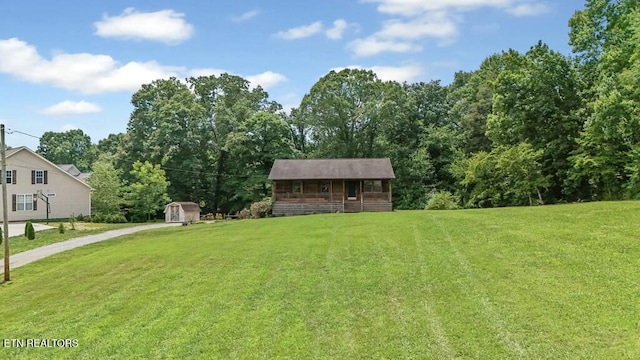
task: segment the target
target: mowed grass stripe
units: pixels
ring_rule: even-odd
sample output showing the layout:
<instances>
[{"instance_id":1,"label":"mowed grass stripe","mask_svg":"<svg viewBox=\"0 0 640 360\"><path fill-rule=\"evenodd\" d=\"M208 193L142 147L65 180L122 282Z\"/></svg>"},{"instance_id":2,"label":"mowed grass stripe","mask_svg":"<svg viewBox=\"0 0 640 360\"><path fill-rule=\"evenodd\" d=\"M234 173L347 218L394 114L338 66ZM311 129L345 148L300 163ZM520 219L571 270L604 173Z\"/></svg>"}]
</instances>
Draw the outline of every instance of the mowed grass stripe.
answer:
<instances>
[{"instance_id":1,"label":"mowed grass stripe","mask_svg":"<svg viewBox=\"0 0 640 360\"><path fill-rule=\"evenodd\" d=\"M526 208L428 212L421 211L367 214L337 214L242 221L155 230L76 249L14 270L13 281L0 286L1 315L4 336L11 338L77 338L81 345L75 349L0 349L0 357L21 358L182 358L441 358L639 358L640 305L638 301L640 253L640 202L618 202Z\"/></svg>"}]
</instances>

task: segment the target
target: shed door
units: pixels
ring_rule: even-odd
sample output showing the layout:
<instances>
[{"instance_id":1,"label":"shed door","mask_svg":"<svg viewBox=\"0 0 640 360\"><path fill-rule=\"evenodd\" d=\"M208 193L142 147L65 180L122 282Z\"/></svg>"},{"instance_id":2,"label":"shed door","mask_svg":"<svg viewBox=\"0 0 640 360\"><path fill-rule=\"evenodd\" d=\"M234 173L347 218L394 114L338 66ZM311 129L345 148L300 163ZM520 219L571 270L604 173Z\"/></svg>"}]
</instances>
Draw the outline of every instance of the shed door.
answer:
<instances>
[{"instance_id":1,"label":"shed door","mask_svg":"<svg viewBox=\"0 0 640 360\"><path fill-rule=\"evenodd\" d=\"M178 222L179 220L179 211L180 207L177 205L172 205L170 211L170 218L172 222Z\"/></svg>"},{"instance_id":2,"label":"shed door","mask_svg":"<svg viewBox=\"0 0 640 360\"><path fill-rule=\"evenodd\" d=\"M356 200L357 196L357 182L355 181L348 181L346 182L347 194L347 199L350 200Z\"/></svg>"}]
</instances>

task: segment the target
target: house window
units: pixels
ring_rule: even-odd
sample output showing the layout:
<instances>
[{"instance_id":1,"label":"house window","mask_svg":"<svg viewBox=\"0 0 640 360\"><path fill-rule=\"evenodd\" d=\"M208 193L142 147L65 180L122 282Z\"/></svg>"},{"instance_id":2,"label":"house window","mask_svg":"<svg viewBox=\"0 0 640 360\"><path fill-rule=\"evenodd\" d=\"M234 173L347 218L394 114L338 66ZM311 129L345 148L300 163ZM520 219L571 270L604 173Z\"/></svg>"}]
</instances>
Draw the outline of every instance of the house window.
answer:
<instances>
[{"instance_id":1,"label":"house window","mask_svg":"<svg viewBox=\"0 0 640 360\"><path fill-rule=\"evenodd\" d=\"M293 181L292 184L292 192L295 193L302 193L302 182L300 181Z\"/></svg>"},{"instance_id":2,"label":"house window","mask_svg":"<svg viewBox=\"0 0 640 360\"><path fill-rule=\"evenodd\" d=\"M34 203L34 195L32 194L17 194L16 197L16 201L15 203L17 212L18 211L31 211L35 209L33 209Z\"/></svg>"},{"instance_id":3,"label":"house window","mask_svg":"<svg viewBox=\"0 0 640 360\"><path fill-rule=\"evenodd\" d=\"M6 173L6 183L8 184L12 184L13 182L13 171L9 170L7 170Z\"/></svg>"},{"instance_id":4,"label":"house window","mask_svg":"<svg viewBox=\"0 0 640 360\"><path fill-rule=\"evenodd\" d=\"M367 192L382 192L382 181L380 180L365 180L364 183L364 191Z\"/></svg>"},{"instance_id":5,"label":"house window","mask_svg":"<svg viewBox=\"0 0 640 360\"><path fill-rule=\"evenodd\" d=\"M331 190L330 189L329 181L325 180L322 180L320 183L320 192L323 193L327 193Z\"/></svg>"},{"instance_id":6,"label":"house window","mask_svg":"<svg viewBox=\"0 0 640 360\"><path fill-rule=\"evenodd\" d=\"M38 184L44 184L44 171L42 170L36 170L35 173L35 183Z\"/></svg>"}]
</instances>

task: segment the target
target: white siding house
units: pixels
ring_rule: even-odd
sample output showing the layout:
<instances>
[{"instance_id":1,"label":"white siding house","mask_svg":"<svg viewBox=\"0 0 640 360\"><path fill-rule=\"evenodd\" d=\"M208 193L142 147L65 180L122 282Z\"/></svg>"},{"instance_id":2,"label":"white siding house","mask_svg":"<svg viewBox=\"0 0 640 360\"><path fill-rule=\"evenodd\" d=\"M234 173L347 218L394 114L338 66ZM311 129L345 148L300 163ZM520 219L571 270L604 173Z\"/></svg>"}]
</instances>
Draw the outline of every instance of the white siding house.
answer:
<instances>
[{"instance_id":1,"label":"white siding house","mask_svg":"<svg viewBox=\"0 0 640 360\"><path fill-rule=\"evenodd\" d=\"M0 181L7 181L8 215L9 221L24 221L32 219L47 219L47 198L49 203L49 218L67 218L73 214L91 215L91 189L88 184L67 172L26 147L20 147L7 150L6 155L6 174L0 174ZM2 209L0 205L0 216L2 216Z\"/></svg>"}]
</instances>

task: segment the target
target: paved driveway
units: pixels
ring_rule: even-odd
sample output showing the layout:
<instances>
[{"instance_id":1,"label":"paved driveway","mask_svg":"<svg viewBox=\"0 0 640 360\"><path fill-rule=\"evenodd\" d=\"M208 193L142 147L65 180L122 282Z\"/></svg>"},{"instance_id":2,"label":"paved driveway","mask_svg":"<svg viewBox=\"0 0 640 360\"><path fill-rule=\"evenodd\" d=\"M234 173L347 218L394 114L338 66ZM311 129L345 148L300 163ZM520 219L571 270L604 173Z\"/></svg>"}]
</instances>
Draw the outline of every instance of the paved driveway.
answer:
<instances>
[{"instance_id":1,"label":"paved driveway","mask_svg":"<svg viewBox=\"0 0 640 360\"><path fill-rule=\"evenodd\" d=\"M9 226L9 237L19 236L20 235L24 235L25 225L25 223L9 223L8 228ZM35 232L49 229L53 229L54 227L48 225L37 223L33 223L34 228ZM0 223L0 227L4 225Z\"/></svg>"},{"instance_id":2,"label":"paved driveway","mask_svg":"<svg viewBox=\"0 0 640 360\"><path fill-rule=\"evenodd\" d=\"M89 244L106 240L133 233L145 230L171 226L181 226L181 223L163 223L159 224L144 225L128 228L113 230L94 235L90 235L48 245L37 248L16 254L11 256L10 261L10 268L13 269L36 261L54 254ZM0 273L5 272L1 268Z\"/></svg>"}]
</instances>

